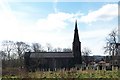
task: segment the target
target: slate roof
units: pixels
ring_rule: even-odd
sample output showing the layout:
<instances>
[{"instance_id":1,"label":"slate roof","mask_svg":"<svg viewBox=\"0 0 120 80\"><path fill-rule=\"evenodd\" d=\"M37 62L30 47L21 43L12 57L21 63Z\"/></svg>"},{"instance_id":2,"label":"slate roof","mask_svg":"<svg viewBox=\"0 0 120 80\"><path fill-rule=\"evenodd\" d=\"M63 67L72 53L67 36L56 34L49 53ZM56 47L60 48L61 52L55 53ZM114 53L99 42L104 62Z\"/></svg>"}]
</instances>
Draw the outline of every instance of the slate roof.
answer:
<instances>
[{"instance_id":1,"label":"slate roof","mask_svg":"<svg viewBox=\"0 0 120 80\"><path fill-rule=\"evenodd\" d=\"M72 52L31 52L30 58L73 58L74 57Z\"/></svg>"}]
</instances>

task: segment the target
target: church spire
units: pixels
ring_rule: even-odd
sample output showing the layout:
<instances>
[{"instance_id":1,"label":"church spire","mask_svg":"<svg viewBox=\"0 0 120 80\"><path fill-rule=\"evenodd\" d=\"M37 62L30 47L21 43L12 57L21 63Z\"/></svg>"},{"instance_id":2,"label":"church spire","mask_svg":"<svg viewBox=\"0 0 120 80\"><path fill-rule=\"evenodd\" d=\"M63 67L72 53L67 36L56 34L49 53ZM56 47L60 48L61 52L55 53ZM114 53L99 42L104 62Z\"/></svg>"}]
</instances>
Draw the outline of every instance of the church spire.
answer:
<instances>
[{"instance_id":1,"label":"church spire","mask_svg":"<svg viewBox=\"0 0 120 80\"><path fill-rule=\"evenodd\" d=\"M73 52L75 64L82 64L81 50L81 42L79 41L79 37L77 25L77 21L76 19L75 24L74 36L73 47Z\"/></svg>"},{"instance_id":2,"label":"church spire","mask_svg":"<svg viewBox=\"0 0 120 80\"><path fill-rule=\"evenodd\" d=\"M75 24L74 37L74 41L73 42L79 41L79 38L77 25L77 20L76 19Z\"/></svg>"}]
</instances>

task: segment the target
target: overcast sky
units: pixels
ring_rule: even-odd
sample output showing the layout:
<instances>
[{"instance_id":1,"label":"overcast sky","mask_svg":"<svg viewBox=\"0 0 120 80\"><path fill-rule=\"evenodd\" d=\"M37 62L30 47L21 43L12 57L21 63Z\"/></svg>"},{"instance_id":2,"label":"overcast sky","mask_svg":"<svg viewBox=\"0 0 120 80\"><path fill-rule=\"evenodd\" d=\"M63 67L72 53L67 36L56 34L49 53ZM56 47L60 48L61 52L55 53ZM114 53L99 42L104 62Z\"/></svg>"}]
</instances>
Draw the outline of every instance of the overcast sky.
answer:
<instances>
[{"instance_id":1,"label":"overcast sky","mask_svg":"<svg viewBox=\"0 0 120 80\"><path fill-rule=\"evenodd\" d=\"M45 46L47 42L48 43L49 43L55 48L59 47L64 48L72 48L73 37L74 35L75 22L76 18L78 22L79 36L80 40L82 44L82 48L87 47L92 50L93 55L103 55L104 51L103 46L105 46L105 38L112 30L117 28L118 24L118 3L116 2L60 2L56 0L48 2L32 1L33 2L25 1L19 1L17 2L13 0L10 3L6 0L0 0L0 43L4 40L20 41L29 42L27 43L37 42Z\"/></svg>"}]
</instances>

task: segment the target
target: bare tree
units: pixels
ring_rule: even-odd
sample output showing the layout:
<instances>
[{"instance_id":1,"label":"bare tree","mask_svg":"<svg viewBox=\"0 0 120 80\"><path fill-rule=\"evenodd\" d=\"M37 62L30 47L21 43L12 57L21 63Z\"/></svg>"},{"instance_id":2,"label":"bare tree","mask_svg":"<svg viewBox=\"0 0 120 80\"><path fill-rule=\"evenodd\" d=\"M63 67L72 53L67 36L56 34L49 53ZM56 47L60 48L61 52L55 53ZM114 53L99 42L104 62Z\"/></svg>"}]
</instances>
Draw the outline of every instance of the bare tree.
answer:
<instances>
[{"instance_id":1,"label":"bare tree","mask_svg":"<svg viewBox=\"0 0 120 80\"><path fill-rule=\"evenodd\" d=\"M2 52L1 52L3 60L2 59L2 64L4 68L8 67L12 67L14 63L12 63L13 56L12 56L14 52L15 48L15 43L14 42L9 40L6 40L2 42Z\"/></svg>"},{"instance_id":2,"label":"bare tree","mask_svg":"<svg viewBox=\"0 0 120 80\"><path fill-rule=\"evenodd\" d=\"M18 55L19 62L21 69L23 64L23 59L24 53L30 50L30 48L29 50L30 46L24 42L16 42L16 52Z\"/></svg>"},{"instance_id":3,"label":"bare tree","mask_svg":"<svg viewBox=\"0 0 120 80\"><path fill-rule=\"evenodd\" d=\"M57 50L58 52L62 52L62 48L58 47Z\"/></svg>"},{"instance_id":4,"label":"bare tree","mask_svg":"<svg viewBox=\"0 0 120 80\"><path fill-rule=\"evenodd\" d=\"M51 52L53 48L51 44L50 43L46 43L48 53L49 52Z\"/></svg>"},{"instance_id":5,"label":"bare tree","mask_svg":"<svg viewBox=\"0 0 120 80\"><path fill-rule=\"evenodd\" d=\"M20 59L22 59L25 52L29 51L30 49L30 45L29 45L24 42L16 42L16 51Z\"/></svg>"},{"instance_id":6,"label":"bare tree","mask_svg":"<svg viewBox=\"0 0 120 80\"><path fill-rule=\"evenodd\" d=\"M85 56L89 56L92 52L89 48L85 47L84 49L83 47L82 54Z\"/></svg>"},{"instance_id":7,"label":"bare tree","mask_svg":"<svg viewBox=\"0 0 120 80\"><path fill-rule=\"evenodd\" d=\"M62 52L62 48L58 47L59 48L55 48L54 47L53 52Z\"/></svg>"},{"instance_id":8,"label":"bare tree","mask_svg":"<svg viewBox=\"0 0 120 80\"><path fill-rule=\"evenodd\" d=\"M118 53L118 48L119 50L118 45L120 43L117 43L117 31L115 30L113 30L108 36L106 39L106 46L103 48L105 49L104 53L109 53L110 56L112 56L112 65L114 65L114 61L116 58L114 57L116 57Z\"/></svg>"},{"instance_id":9,"label":"bare tree","mask_svg":"<svg viewBox=\"0 0 120 80\"><path fill-rule=\"evenodd\" d=\"M10 60L12 58L10 57L14 50L15 46L14 42L12 41L6 41L8 40L2 42L2 47L3 51L7 54L7 59Z\"/></svg>"},{"instance_id":10,"label":"bare tree","mask_svg":"<svg viewBox=\"0 0 120 80\"><path fill-rule=\"evenodd\" d=\"M53 52L58 52L56 47L55 49L54 47Z\"/></svg>"},{"instance_id":11,"label":"bare tree","mask_svg":"<svg viewBox=\"0 0 120 80\"><path fill-rule=\"evenodd\" d=\"M115 56L116 55L116 51L117 47L116 49L117 37L117 31L115 30L113 30L108 36L106 39L106 46L104 47L105 51L103 52L108 53L109 53L109 55Z\"/></svg>"},{"instance_id":12,"label":"bare tree","mask_svg":"<svg viewBox=\"0 0 120 80\"><path fill-rule=\"evenodd\" d=\"M42 44L36 43L32 43L32 48L34 52L43 52L44 50L42 46L40 45Z\"/></svg>"},{"instance_id":13,"label":"bare tree","mask_svg":"<svg viewBox=\"0 0 120 80\"><path fill-rule=\"evenodd\" d=\"M89 48L85 47L84 49L83 47L82 53L84 57L84 60L86 64L87 67L89 63L89 55L93 53L92 52Z\"/></svg>"},{"instance_id":14,"label":"bare tree","mask_svg":"<svg viewBox=\"0 0 120 80\"><path fill-rule=\"evenodd\" d=\"M63 48L63 52L72 52L71 48Z\"/></svg>"}]
</instances>

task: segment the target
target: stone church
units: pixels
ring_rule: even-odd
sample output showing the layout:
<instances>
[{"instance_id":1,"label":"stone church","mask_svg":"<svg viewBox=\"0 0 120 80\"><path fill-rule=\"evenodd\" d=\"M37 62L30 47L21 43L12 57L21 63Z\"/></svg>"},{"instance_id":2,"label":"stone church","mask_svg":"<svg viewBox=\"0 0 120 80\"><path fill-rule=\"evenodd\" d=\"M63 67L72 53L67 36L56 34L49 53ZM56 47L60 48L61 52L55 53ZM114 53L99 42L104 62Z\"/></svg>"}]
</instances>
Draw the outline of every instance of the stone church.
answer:
<instances>
[{"instance_id":1,"label":"stone church","mask_svg":"<svg viewBox=\"0 0 120 80\"><path fill-rule=\"evenodd\" d=\"M24 60L26 69L28 69L30 71L35 71L36 69L43 70L41 69L47 70L49 69L52 70L66 68L66 69L70 69L70 68L78 66L82 64L81 48L81 43L79 39L79 37L77 25L77 19L75 23L74 37L72 45L72 52L26 52L24 56Z\"/></svg>"}]
</instances>

